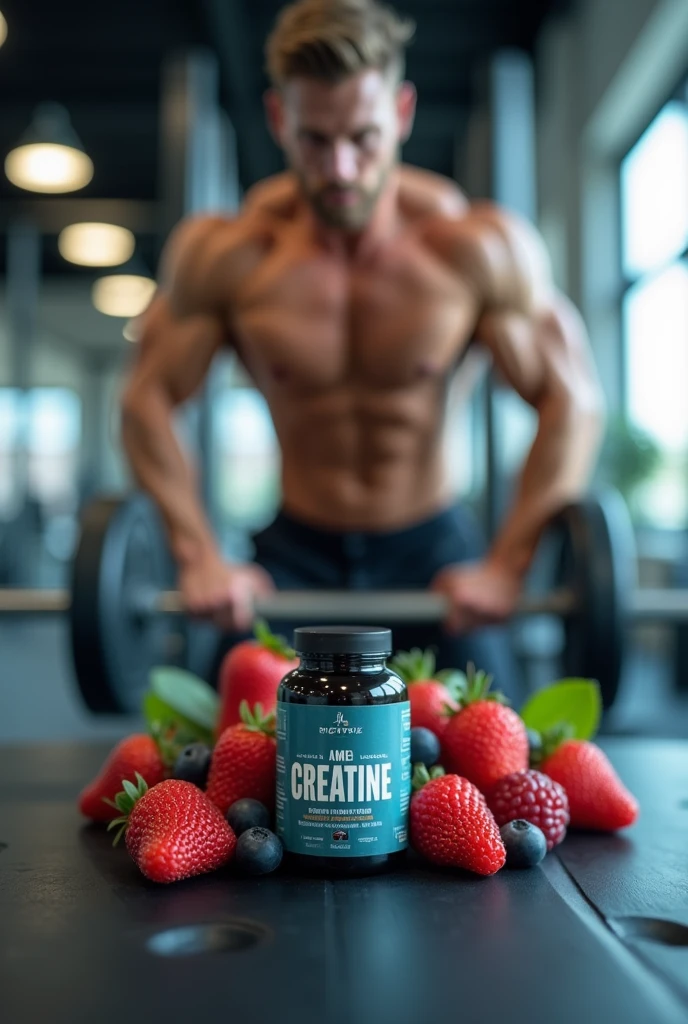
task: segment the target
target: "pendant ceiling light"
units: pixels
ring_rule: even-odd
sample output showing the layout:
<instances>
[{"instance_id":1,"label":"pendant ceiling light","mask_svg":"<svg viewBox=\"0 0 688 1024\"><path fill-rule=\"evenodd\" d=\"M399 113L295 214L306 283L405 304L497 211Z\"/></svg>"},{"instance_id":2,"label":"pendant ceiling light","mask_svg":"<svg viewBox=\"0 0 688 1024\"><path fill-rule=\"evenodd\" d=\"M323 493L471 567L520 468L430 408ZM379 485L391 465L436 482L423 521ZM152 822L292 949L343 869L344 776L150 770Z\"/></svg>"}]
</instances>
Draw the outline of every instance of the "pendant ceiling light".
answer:
<instances>
[{"instance_id":1,"label":"pendant ceiling light","mask_svg":"<svg viewBox=\"0 0 688 1024\"><path fill-rule=\"evenodd\" d=\"M126 262L132 257L135 247L135 238L131 231L123 227L111 224L84 222L70 225L63 230L58 239L58 247L61 254L67 261L81 266L102 267L117 266Z\"/></svg>"},{"instance_id":2,"label":"pendant ceiling light","mask_svg":"<svg viewBox=\"0 0 688 1024\"><path fill-rule=\"evenodd\" d=\"M142 261L135 257L114 272L102 275L95 281L92 291L92 300L95 308L105 315L133 319L139 316L148 306L156 289L156 282L147 271Z\"/></svg>"},{"instance_id":3,"label":"pendant ceiling light","mask_svg":"<svg viewBox=\"0 0 688 1024\"><path fill-rule=\"evenodd\" d=\"M84 187L91 181L94 171L93 164L72 126L67 110L59 104L43 104L36 109L33 120L15 148L8 155L5 162L5 171L9 180L18 187L32 192L49 193L64 193L76 191Z\"/></svg>"}]
</instances>

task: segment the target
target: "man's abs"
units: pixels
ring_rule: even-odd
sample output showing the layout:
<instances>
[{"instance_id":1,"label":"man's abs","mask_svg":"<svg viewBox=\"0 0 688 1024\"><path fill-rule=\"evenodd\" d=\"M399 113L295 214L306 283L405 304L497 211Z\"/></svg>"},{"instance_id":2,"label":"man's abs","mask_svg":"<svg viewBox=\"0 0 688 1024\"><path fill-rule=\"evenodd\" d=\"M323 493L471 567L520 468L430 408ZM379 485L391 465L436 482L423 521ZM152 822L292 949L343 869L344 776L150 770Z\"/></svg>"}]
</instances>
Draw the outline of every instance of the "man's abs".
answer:
<instances>
[{"instance_id":1,"label":"man's abs","mask_svg":"<svg viewBox=\"0 0 688 1024\"><path fill-rule=\"evenodd\" d=\"M376 393L374 389L341 387L316 399L303 401L297 410L275 409L275 423L282 451L282 500L286 511L311 524L338 530L398 530L426 518L445 506L448 500L441 447L444 396L439 386L425 386L424 393L404 391L394 394Z\"/></svg>"},{"instance_id":2,"label":"man's abs","mask_svg":"<svg viewBox=\"0 0 688 1024\"><path fill-rule=\"evenodd\" d=\"M397 237L362 260L345 258L319 247L297 218L274 222L273 236L232 297L231 339L242 362L268 402L281 448L284 507L312 523L337 529L399 529L434 513L447 502L441 446L446 384L471 334L475 319L469 292L425 242L416 225L402 223Z\"/></svg>"}]
</instances>

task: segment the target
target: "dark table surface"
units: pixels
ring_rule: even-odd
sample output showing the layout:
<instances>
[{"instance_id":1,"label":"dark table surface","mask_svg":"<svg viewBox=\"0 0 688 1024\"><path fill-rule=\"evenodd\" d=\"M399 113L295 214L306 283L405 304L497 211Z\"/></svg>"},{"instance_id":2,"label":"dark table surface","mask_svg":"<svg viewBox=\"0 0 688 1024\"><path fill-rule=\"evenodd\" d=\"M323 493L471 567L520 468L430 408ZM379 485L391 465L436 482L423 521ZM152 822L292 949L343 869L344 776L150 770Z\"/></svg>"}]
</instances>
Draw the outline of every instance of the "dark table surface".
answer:
<instances>
[{"instance_id":1,"label":"dark table surface","mask_svg":"<svg viewBox=\"0 0 688 1024\"><path fill-rule=\"evenodd\" d=\"M659 1024L688 1021L688 742L623 740L605 744L615 765L641 801L641 821L621 836L573 835L540 868L527 872L502 872L489 879L431 870L414 863L392 876L335 882L278 875L245 881L228 870L168 887L148 883L102 829L82 823L74 797L105 756L103 748L83 745L0 748L0 1020L4 1024L204 1021L435 1024L581 1024Z\"/></svg>"}]
</instances>

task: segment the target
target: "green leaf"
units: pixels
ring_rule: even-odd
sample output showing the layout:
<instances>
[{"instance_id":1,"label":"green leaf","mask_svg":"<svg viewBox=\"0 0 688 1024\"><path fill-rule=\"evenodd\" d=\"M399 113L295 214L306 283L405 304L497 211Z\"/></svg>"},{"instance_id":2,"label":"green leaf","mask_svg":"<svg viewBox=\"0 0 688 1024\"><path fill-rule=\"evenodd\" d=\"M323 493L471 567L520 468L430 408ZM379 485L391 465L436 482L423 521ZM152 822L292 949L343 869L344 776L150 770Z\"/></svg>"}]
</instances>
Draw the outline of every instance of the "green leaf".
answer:
<instances>
[{"instance_id":1,"label":"green leaf","mask_svg":"<svg viewBox=\"0 0 688 1024\"><path fill-rule=\"evenodd\" d=\"M293 660L296 656L294 649L288 644L286 638L280 635L273 634L265 620L260 619L256 619L254 626L254 635L261 646L270 651L287 660Z\"/></svg>"},{"instance_id":2,"label":"green leaf","mask_svg":"<svg viewBox=\"0 0 688 1024\"><path fill-rule=\"evenodd\" d=\"M131 808L131 803L125 792L119 792L115 797L115 802L116 808L124 814L127 814Z\"/></svg>"},{"instance_id":3,"label":"green leaf","mask_svg":"<svg viewBox=\"0 0 688 1024\"><path fill-rule=\"evenodd\" d=\"M118 831L113 841L113 847L116 847L125 833L128 825L128 818L122 818L116 819L110 822L107 827L107 831L109 831L115 827L118 827Z\"/></svg>"},{"instance_id":4,"label":"green leaf","mask_svg":"<svg viewBox=\"0 0 688 1024\"><path fill-rule=\"evenodd\" d=\"M563 724L571 725L574 738L587 740L594 736L599 725L602 709L602 704L599 687L596 681L583 679L564 679L534 694L526 703L521 711L521 717L527 727L543 733Z\"/></svg>"},{"instance_id":5,"label":"green leaf","mask_svg":"<svg viewBox=\"0 0 688 1024\"><path fill-rule=\"evenodd\" d=\"M165 761L166 745L180 749L184 746L196 741L202 742L209 746L213 746L213 732L206 728L193 722L177 711L150 690L143 696L143 714L148 724L150 733L157 743ZM170 741L168 734L173 734Z\"/></svg>"},{"instance_id":6,"label":"green leaf","mask_svg":"<svg viewBox=\"0 0 688 1024\"><path fill-rule=\"evenodd\" d=\"M542 746L539 757L539 763L540 765L555 752L562 743L568 740L576 738L574 726L569 722L562 722L550 729L544 731L541 735Z\"/></svg>"},{"instance_id":7,"label":"green leaf","mask_svg":"<svg viewBox=\"0 0 688 1024\"><path fill-rule=\"evenodd\" d=\"M486 700L497 700L504 703L501 699L504 695L495 693L489 693L490 688L493 680L493 676L480 669L476 670L475 666L472 662L468 662L466 675L467 681L466 694L463 700L463 704L466 705Z\"/></svg>"},{"instance_id":8,"label":"green leaf","mask_svg":"<svg viewBox=\"0 0 688 1024\"><path fill-rule=\"evenodd\" d=\"M445 669L436 673L435 678L444 684L451 696L453 700L457 701L466 693L468 682L465 673L456 669Z\"/></svg>"},{"instance_id":9,"label":"green leaf","mask_svg":"<svg viewBox=\"0 0 688 1024\"><path fill-rule=\"evenodd\" d=\"M212 733L216 727L219 717L219 698L217 693L203 680L181 669L172 667L157 667L152 670L150 676L152 690L157 697L177 713L196 725Z\"/></svg>"},{"instance_id":10,"label":"green leaf","mask_svg":"<svg viewBox=\"0 0 688 1024\"><path fill-rule=\"evenodd\" d=\"M148 785L146 781L140 773L136 770L135 776L137 783L138 791L138 795L141 796L148 790Z\"/></svg>"},{"instance_id":11,"label":"green leaf","mask_svg":"<svg viewBox=\"0 0 688 1024\"><path fill-rule=\"evenodd\" d=\"M415 793L430 781L431 777L426 766L421 763L417 763L413 765L412 780L412 788Z\"/></svg>"},{"instance_id":12,"label":"green leaf","mask_svg":"<svg viewBox=\"0 0 688 1024\"><path fill-rule=\"evenodd\" d=\"M275 733L275 713L271 712L266 715L263 714L262 703L256 703L251 710L247 700L241 700L239 711L242 723L246 729L256 732L261 732L274 737Z\"/></svg>"},{"instance_id":13,"label":"green leaf","mask_svg":"<svg viewBox=\"0 0 688 1024\"><path fill-rule=\"evenodd\" d=\"M125 792L132 802L136 802L138 798L139 794L137 787L132 783L128 780L124 779L122 782L122 786Z\"/></svg>"},{"instance_id":14,"label":"green leaf","mask_svg":"<svg viewBox=\"0 0 688 1024\"><path fill-rule=\"evenodd\" d=\"M407 685L419 681L423 681L434 678L436 663L435 652L432 647L425 650L418 648L413 648L409 651L401 651L388 661L388 667L399 675Z\"/></svg>"}]
</instances>

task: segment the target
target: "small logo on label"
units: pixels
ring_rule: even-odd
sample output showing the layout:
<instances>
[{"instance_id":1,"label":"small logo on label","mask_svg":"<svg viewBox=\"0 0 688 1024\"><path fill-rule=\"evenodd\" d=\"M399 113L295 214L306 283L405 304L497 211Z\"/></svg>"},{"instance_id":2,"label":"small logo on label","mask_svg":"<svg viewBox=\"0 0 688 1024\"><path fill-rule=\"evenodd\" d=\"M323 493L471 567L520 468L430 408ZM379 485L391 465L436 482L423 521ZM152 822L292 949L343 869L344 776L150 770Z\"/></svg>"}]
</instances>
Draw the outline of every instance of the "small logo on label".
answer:
<instances>
[{"instance_id":1,"label":"small logo on label","mask_svg":"<svg viewBox=\"0 0 688 1024\"><path fill-rule=\"evenodd\" d=\"M344 830L337 830L332 833L332 837L334 841L344 842L348 840L348 832Z\"/></svg>"},{"instance_id":2,"label":"small logo on label","mask_svg":"<svg viewBox=\"0 0 688 1024\"><path fill-rule=\"evenodd\" d=\"M333 725L326 727L320 726L319 733L329 735L361 735L364 729L360 726L349 726L349 722L344 716L343 711L338 711L335 718Z\"/></svg>"}]
</instances>

